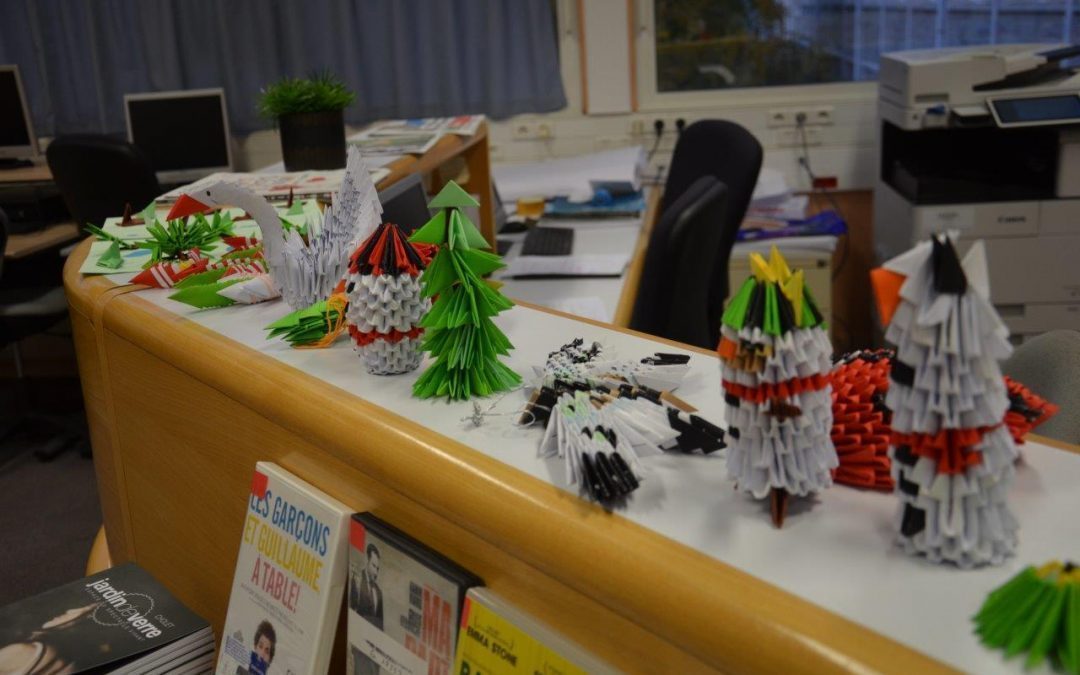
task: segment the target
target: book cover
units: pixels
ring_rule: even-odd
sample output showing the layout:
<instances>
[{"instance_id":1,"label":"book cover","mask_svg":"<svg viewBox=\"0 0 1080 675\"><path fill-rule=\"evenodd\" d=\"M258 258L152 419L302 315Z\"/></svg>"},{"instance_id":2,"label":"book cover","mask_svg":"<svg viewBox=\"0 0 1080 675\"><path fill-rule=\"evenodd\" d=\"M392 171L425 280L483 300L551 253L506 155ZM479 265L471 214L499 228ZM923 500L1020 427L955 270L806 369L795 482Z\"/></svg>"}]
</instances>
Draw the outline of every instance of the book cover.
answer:
<instances>
[{"instance_id":1,"label":"book cover","mask_svg":"<svg viewBox=\"0 0 1080 675\"><path fill-rule=\"evenodd\" d=\"M218 675L280 675L327 672L345 582L346 526L351 509L274 464L259 461L254 472L217 668Z\"/></svg>"},{"instance_id":2,"label":"book cover","mask_svg":"<svg viewBox=\"0 0 1080 675\"><path fill-rule=\"evenodd\" d=\"M487 589L475 588L468 591L462 615L457 654L453 672L459 675L580 675L614 673L618 672L577 645L508 603Z\"/></svg>"},{"instance_id":3,"label":"book cover","mask_svg":"<svg viewBox=\"0 0 1080 675\"><path fill-rule=\"evenodd\" d=\"M107 666L113 670L202 631L201 643L212 644L209 623L188 609L173 596L150 574L134 563L128 563L53 589L0 609L0 672L25 674L74 673Z\"/></svg>"},{"instance_id":4,"label":"book cover","mask_svg":"<svg viewBox=\"0 0 1080 675\"><path fill-rule=\"evenodd\" d=\"M354 515L350 525L348 640L348 672L354 675L448 675L453 662L458 619L467 589L480 583L477 577L448 559L371 514Z\"/></svg>"}]
</instances>

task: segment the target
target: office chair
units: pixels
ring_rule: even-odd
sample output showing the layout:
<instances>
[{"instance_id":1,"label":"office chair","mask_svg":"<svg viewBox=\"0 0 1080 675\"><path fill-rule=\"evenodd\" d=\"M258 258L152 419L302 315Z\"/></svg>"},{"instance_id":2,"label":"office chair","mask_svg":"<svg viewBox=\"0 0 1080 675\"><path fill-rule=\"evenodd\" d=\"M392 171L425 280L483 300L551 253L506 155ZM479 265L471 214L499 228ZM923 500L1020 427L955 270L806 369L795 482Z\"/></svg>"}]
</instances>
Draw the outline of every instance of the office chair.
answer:
<instances>
[{"instance_id":1,"label":"office chair","mask_svg":"<svg viewBox=\"0 0 1080 675\"><path fill-rule=\"evenodd\" d=\"M1060 410L1056 415L1037 428L1034 433L1070 443L1080 443L1080 389L1075 385L1080 378L1080 331L1062 329L1048 332L1030 339L1020 345L1003 365L1003 373L1019 381L1038 395L1059 406Z\"/></svg>"},{"instance_id":2,"label":"office chair","mask_svg":"<svg viewBox=\"0 0 1080 675\"><path fill-rule=\"evenodd\" d=\"M713 176L726 186L728 194L725 214L722 222L723 234L719 244L724 254L716 259L717 264L711 283L722 303L728 296L728 258L738 230L749 206L762 164L763 152L761 145L753 135L740 125L725 120L701 120L686 127L679 136L668 173L661 205L661 214L665 213L687 188L702 176Z\"/></svg>"},{"instance_id":3,"label":"office chair","mask_svg":"<svg viewBox=\"0 0 1080 675\"><path fill-rule=\"evenodd\" d=\"M162 193L154 170L146 156L137 147L126 141L103 135L73 135L58 137L50 143L46 151L47 161L55 182L76 223L102 225L106 218L122 213L126 204L130 204L135 211L141 209Z\"/></svg>"},{"instance_id":4,"label":"office chair","mask_svg":"<svg viewBox=\"0 0 1080 675\"><path fill-rule=\"evenodd\" d=\"M725 248L722 243L728 195L727 187L714 177L706 175L696 180L664 212L652 231L630 324L633 329L709 349L715 348L719 340L719 327L724 299L713 281L714 271L722 259L726 274L726 260L730 253L730 244Z\"/></svg>"},{"instance_id":5,"label":"office chair","mask_svg":"<svg viewBox=\"0 0 1080 675\"><path fill-rule=\"evenodd\" d=\"M63 320L69 312L63 287L56 285L51 287L11 288L0 289L0 348L12 345L20 401L27 401L29 397L26 390L19 342L29 336L45 331ZM69 447L82 447L82 454L90 456L84 421L70 416L46 414L35 412L23 412L14 418L0 419L0 441L25 428L36 430L44 429L53 431L47 440L34 454L42 461L53 459ZM0 279L3 274L3 253L8 239L8 220L6 214L0 209ZM8 409L18 409L22 405L14 405Z\"/></svg>"}]
</instances>

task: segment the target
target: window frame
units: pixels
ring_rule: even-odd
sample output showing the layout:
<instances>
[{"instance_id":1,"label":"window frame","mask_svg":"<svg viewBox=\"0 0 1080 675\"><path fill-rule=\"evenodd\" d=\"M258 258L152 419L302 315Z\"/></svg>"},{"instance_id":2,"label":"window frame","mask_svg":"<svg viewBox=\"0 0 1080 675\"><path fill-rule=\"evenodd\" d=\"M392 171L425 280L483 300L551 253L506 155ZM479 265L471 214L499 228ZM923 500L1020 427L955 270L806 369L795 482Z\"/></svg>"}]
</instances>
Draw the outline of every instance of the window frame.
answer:
<instances>
[{"instance_id":1,"label":"window frame","mask_svg":"<svg viewBox=\"0 0 1080 675\"><path fill-rule=\"evenodd\" d=\"M787 106L805 104L841 104L847 102L863 102L877 98L877 81L856 81L798 85L782 85L670 92L658 91L656 75L655 0L635 0L635 13L634 48L637 70L635 75L638 95L638 112L666 111L702 108L739 108L774 105Z\"/></svg>"}]
</instances>

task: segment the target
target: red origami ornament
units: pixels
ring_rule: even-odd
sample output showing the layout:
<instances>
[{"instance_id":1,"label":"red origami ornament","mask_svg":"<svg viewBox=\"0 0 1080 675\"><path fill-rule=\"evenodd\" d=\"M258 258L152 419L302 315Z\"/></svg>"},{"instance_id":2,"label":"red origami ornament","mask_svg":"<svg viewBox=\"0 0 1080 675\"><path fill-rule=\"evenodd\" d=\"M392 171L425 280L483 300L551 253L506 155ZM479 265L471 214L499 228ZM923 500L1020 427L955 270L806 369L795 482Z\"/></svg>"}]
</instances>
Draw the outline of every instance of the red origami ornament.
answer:
<instances>
[{"instance_id":1,"label":"red origami ornament","mask_svg":"<svg viewBox=\"0 0 1080 675\"><path fill-rule=\"evenodd\" d=\"M890 425L891 412L884 405L894 351L889 349L855 351L844 356L838 361L830 375L832 390L833 422L831 437L841 465L832 472L835 483L890 492L894 486L887 449L892 432ZM1021 445L1027 433L1057 413L1058 407L1035 394L1022 384L1006 376L1005 381L1010 402L1004 421L1016 443ZM943 458L943 472L960 473L967 464L978 460L969 450L987 429L965 430L971 438L953 438L951 443L940 433L941 438L906 438L896 433L898 443L912 446L914 455L932 454L934 447L948 445L954 449Z\"/></svg>"},{"instance_id":2,"label":"red origami ornament","mask_svg":"<svg viewBox=\"0 0 1080 675\"><path fill-rule=\"evenodd\" d=\"M858 487L892 491L894 483L890 473L890 463L887 453L889 442L891 412L883 405L887 389L891 350L861 350L849 354L842 358L830 375L832 390L833 424L831 436L840 464L833 472L834 482Z\"/></svg>"}]
</instances>

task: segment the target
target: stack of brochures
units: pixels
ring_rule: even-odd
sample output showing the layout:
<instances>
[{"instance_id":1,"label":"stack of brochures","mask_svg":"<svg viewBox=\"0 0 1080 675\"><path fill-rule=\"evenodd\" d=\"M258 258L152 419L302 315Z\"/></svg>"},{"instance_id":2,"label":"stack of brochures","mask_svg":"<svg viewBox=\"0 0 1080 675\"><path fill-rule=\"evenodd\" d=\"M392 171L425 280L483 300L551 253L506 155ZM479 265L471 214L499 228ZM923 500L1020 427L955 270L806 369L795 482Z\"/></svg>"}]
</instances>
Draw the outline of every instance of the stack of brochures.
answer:
<instances>
[{"instance_id":1,"label":"stack of brochures","mask_svg":"<svg viewBox=\"0 0 1080 675\"><path fill-rule=\"evenodd\" d=\"M210 624L186 608L147 572L135 564L129 563L53 589L0 609L0 671L19 673L73 673L88 672L173 674L202 673L212 670L215 642Z\"/></svg>"}]
</instances>

